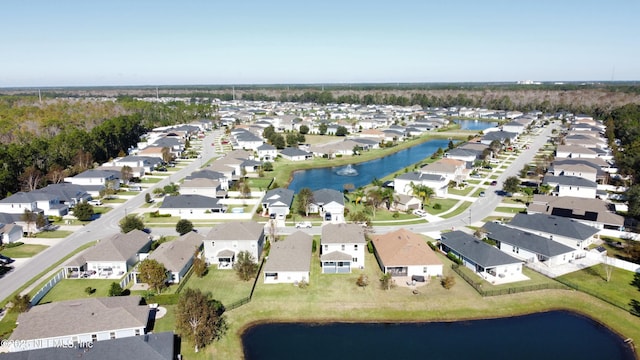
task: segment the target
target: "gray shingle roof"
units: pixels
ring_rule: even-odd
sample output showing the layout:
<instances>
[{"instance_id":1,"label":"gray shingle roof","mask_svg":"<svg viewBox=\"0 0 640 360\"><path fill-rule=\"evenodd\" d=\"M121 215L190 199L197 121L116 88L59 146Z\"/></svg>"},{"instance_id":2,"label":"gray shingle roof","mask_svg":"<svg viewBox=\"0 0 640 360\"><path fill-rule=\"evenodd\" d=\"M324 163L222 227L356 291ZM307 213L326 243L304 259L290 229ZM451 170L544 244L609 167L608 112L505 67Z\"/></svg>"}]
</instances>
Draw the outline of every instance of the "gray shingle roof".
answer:
<instances>
[{"instance_id":1,"label":"gray shingle roof","mask_svg":"<svg viewBox=\"0 0 640 360\"><path fill-rule=\"evenodd\" d=\"M292 147L288 147L281 150L280 153L283 155L291 157L292 156L311 156L312 154L306 151L304 151L300 149Z\"/></svg>"},{"instance_id":2,"label":"gray shingle roof","mask_svg":"<svg viewBox=\"0 0 640 360\"><path fill-rule=\"evenodd\" d=\"M97 244L91 247L76 257L70 260L68 264L82 265L89 261L125 261L141 251L150 242L150 238L148 234L139 230L134 230L126 234L118 233L109 238L100 240Z\"/></svg>"},{"instance_id":3,"label":"gray shingle roof","mask_svg":"<svg viewBox=\"0 0 640 360\"><path fill-rule=\"evenodd\" d=\"M543 182L545 184L555 184L572 186L576 186L588 188L596 188L597 186L596 182L580 177L574 176L564 176L566 175L558 176L548 175L544 177Z\"/></svg>"},{"instance_id":4,"label":"gray shingle roof","mask_svg":"<svg viewBox=\"0 0 640 360\"><path fill-rule=\"evenodd\" d=\"M322 233L321 244L328 244L332 243L334 244L351 243L356 244L365 243L364 231L363 227L357 224L352 224L340 223L338 224L327 224L322 227Z\"/></svg>"},{"instance_id":5,"label":"gray shingle roof","mask_svg":"<svg viewBox=\"0 0 640 360\"><path fill-rule=\"evenodd\" d=\"M313 192L313 203L315 204L322 205L334 202L344 205L344 194L336 190L330 189L320 189Z\"/></svg>"},{"instance_id":6,"label":"gray shingle roof","mask_svg":"<svg viewBox=\"0 0 640 360\"><path fill-rule=\"evenodd\" d=\"M506 254L490 245L479 240L472 236L460 231L453 231L441 235L441 243L449 248L454 250L465 258L470 260L476 264L486 268L502 265L513 264L522 262L521 260Z\"/></svg>"},{"instance_id":7,"label":"gray shingle roof","mask_svg":"<svg viewBox=\"0 0 640 360\"><path fill-rule=\"evenodd\" d=\"M137 336L133 336L117 339L98 341L93 343L91 347L67 348L49 348L1 354L2 360L65 360L72 359L95 360L132 359L159 360L172 360L175 358L174 353L174 345L175 335L171 332L163 332Z\"/></svg>"},{"instance_id":8,"label":"gray shingle roof","mask_svg":"<svg viewBox=\"0 0 640 360\"><path fill-rule=\"evenodd\" d=\"M542 232L574 239L585 240L598 233L598 229L584 224L572 219L542 214L517 214L507 225L511 227L517 227L523 229Z\"/></svg>"},{"instance_id":9,"label":"gray shingle roof","mask_svg":"<svg viewBox=\"0 0 640 360\"><path fill-rule=\"evenodd\" d=\"M294 191L289 189L281 188L277 188L268 191L264 196L261 202L264 204L268 204L268 207L277 206L283 206L290 207L293 201ZM283 205L279 204L282 203Z\"/></svg>"},{"instance_id":10,"label":"gray shingle roof","mask_svg":"<svg viewBox=\"0 0 640 360\"><path fill-rule=\"evenodd\" d=\"M205 238L207 240L258 240L262 235L264 231L264 225L258 223L254 221L236 221L234 222L222 223L212 228Z\"/></svg>"},{"instance_id":11,"label":"gray shingle roof","mask_svg":"<svg viewBox=\"0 0 640 360\"><path fill-rule=\"evenodd\" d=\"M492 222L488 222L483 226L488 232L488 237L491 239L516 246L534 253L550 257L556 256L574 251L574 249L547 238Z\"/></svg>"},{"instance_id":12,"label":"gray shingle roof","mask_svg":"<svg viewBox=\"0 0 640 360\"><path fill-rule=\"evenodd\" d=\"M352 256L348 254L344 253L340 251L334 251L329 253L323 254L321 256L321 261L352 261Z\"/></svg>"},{"instance_id":13,"label":"gray shingle roof","mask_svg":"<svg viewBox=\"0 0 640 360\"><path fill-rule=\"evenodd\" d=\"M151 253L148 258L154 259L163 264L166 269L174 272L178 272L183 269L186 264L192 259L196 250L202 246L204 237L196 232L190 232L173 241L163 243L158 246L158 248Z\"/></svg>"},{"instance_id":14,"label":"gray shingle roof","mask_svg":"<svg viewBox=\"0 0 640 360\"><path fill-rule=\"evenodd\" d=\"M27 312L20 314L18 318L18 326L11 335L12 340L38 339L78 334L86 334L118 329L142 327L147 327L149 315L149 308L141 304L141 296L122 296L120 297L92 298L56 302L34 306Z\"/></svg>"},{"instance_id":15,"label":"gray shingle roof","mask_svg":"<svg viewBox=\"0 0 640 360\"><path fill-rule=\"evenodd\" d=\"M419 172L408 172L397 176L397 178L402 180L417 181L417 182L425 180L430 181L443 181L444 177L440 175L434 174L427 174Z\"/></svg>"},{"instance_id":16,"label":"gray shingle roof","mask_svg":"<svg viewBox=\"0 0 640 360\"><path fill-rule=\"evenodd\" d=\"M297 231L288 236L283 240L273 242L270 249L269 256L264 268L264 272L291 271L310 271L311 262L312 236L301 231Z\"/></svg>"},{"instance_id":17,"label":"gray shingle roof","mask_svg":"<svg viewBox=\"0 0 640 360\"><path fill-rule=\"evenodd\" d=\"M187 195L167 196L165 197L161 206L159 207L164 209L173 208L186 209L184 208L195 209L209 209L218 208L222 207L218 199L206 196L191 194L185 194Z\"/></svg>"}]
</instances>

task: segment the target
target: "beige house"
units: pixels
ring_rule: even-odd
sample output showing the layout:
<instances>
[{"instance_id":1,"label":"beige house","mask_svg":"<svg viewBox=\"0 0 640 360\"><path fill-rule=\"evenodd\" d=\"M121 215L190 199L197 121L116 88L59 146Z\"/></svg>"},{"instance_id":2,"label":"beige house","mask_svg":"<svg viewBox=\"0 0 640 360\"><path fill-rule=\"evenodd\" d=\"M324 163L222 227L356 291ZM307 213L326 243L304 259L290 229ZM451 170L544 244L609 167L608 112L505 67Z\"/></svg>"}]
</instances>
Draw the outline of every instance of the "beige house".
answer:
<instances>
[{"instance_id":1,"label":"beige house","mask_svg":"<svg viewBox=\"0 0 640 360\"><path fill-rule=\"evenodd\" d=\"M443 264L432 249L427 244L425 239L421 236L405 229L399 229L399 230L380 235L372 235L371 237L378 263L385 274L390 274L394 277L408 277L419 276L423 280L432 276L441 276L443 273Z\"/></svg>"}]
</instances>

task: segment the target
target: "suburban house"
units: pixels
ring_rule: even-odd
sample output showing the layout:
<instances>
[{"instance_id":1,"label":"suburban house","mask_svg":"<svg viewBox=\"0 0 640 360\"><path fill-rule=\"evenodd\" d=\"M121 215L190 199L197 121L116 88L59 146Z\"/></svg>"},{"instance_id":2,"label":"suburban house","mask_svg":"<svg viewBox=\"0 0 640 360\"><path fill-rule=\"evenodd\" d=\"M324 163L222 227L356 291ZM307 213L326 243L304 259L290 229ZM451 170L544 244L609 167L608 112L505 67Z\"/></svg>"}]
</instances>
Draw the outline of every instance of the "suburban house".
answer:
<instances>
[{"instance_id":1,"label":"suburban house","mask_svg":"<svg viewBox=\"0 0 640 360\"><path fill-rule=\"evenodd\" d=\"M36 214L41 213L44 215L53 216L65 216L68 212L68 206L61 203L58 197L54 194L49 194L36 191L30 192L18 192L5 198L0 200L0 212L11 214L24 214L26 210Z\"/></svg>"},{"instance_id":2,"label":"suburban house","mask_svg":"<svg viewBox=\"0 0 640 360\"><path fill-rule=\"evenodd\" d=\"M587 225L600 229L609 229L618 230L624 226L625 220L623 216L616 214L614 205L599 199L591 199L567 196L562 197L550 196L536 194L527 208L527 214L544 214L574 219Z\"/></svg>"},{"instance_id":3,"label":"suburban house","mask_svg":"<svg viewBox=\"0 0 640 360\"><path fill-rule=\"evenodd\" d=\"M562 197L565 196L569 196L587 198L595 199L597 194L597 183L581 177L573 176L558 176L548 175L543 178L543 183L551 186L553 195Z\"/></svg>"},{"instance_id":4,"label":"suburban house","mask_svg":"<svg viewBox=\"0 0 640 360\"><path fill-rule=\"evenodd\" d=\"M427 245L426 241L422 236L405 229L400 229L381 235L372 235L371 238L374 248L377 261L384 273L389 274L393 277L407 277L412 278L415 276L422 280L427 279L433 276L443 276L443 264L431 248Z\"/></svg>"},{"instance_id":5,"label":"suburban house","mask_svg":"<svg viewBox=\"0 0 640 360\"><path fill-rule=\"evenodd\" d=\"M502 125L502 130L508 132L519 134L521 134L525 131L526 127L523 123L516 121L512 121Z\"/></svg>"},{"instance_id":6,"label":"suburban house","mask_svg":"<svg viewBox=\"0 0 640 360\"><path fill-rule=\"evenodd\" d=\"M226 206L221 203L219 199L213 197L193 194L186 194L188 195L165 196L161 206L159 207L158 212L160 215L168 214L186 219L211 219L213 213L222 213L226 211Z\"/></svg>"},{"instance_id":7,"label":"suburban house","mask_svg":"<svg viewBox=\"0 0 640 360\"><path fill-rule=\"evenodd\" d=\"M424 174L433 175L439 175L445 178L448 182L452 181L459 183L463 181L467 178L469 171L466 166L466 162L461 160L446 158L442 158L430 164L421 167L420 172Z\"/></svg>"},{"instance_id":8,"label":"suburban house","mask_svg":"<svg viewBox=\"0 0 640 360\"><path fill-rule=\"evenodd\" d=\"M191 178L193 179L184 180L180 186L179 193L185 195L192 194L196 194L208 197L215 198L223 198L227 196L227 191L223 188L223 184L218 180L203 178Z\"/></svg>"},{"instance_id":9,"label":"suburban house","mask_svg":"<svg viewBox=\"0 0 640 360\"><path fill-rule=\"evenodd\" d=\"M399 194L409 195L413 195L413 185L420 185L429 187L434 190L434 196L439 197L446 197L448 193L448 187L449 181L441 175L427 174L415 171L402 174L396 177L393 182L394 191Z\"/></svg>"},{"instance_id":10,"label":"suburban house","mask_svg":"<svg viewBox=\"0 0 640 360\"><path fill-rule=\"evenodd\" d=\"M332 189L320 189L313 192L313 200L309 206L309 213L317 213L323 218L324 222L339 223L344 222L344 210L345 206L343 193Z\"/></svg>"},{"instance_id":11,"label":"suburban house","mask_svg":"<svg viewBox=\"0 0 640 360\"><path fill-rule=\"evenodd\" d=\"M498 140L501 144L510 143L514 143L517 138L517 133L510 132L504 131L492 131L494 132L489 132L483 135L480 141L482 144L489 145L494 141Z\"/></svg>"},{"instance_id":12,"label":"suburban house","mask_svg":"<svg viewBox=\"0 0 640 360\"><path fill-rule=\"evenodd\" d=\"M18 325L11 335L9 351L13 352L45 348L76 347L89 347L92 342L143 335L146 333L150 319L150 310L148 306L142 304L142 297L131 296L80 299L56 302L34 306L28 311L20 314L17 321Z\"/></svg>"},{"instance_id":13,"label":"suburban house","mask_svg":"<svg viewBox=\"0 0 640 360\"><path fill-rule=\"evenodd\" d=\"M292 283L296 284L303 281L308 283L310 279L311 258L312 250L312 236L301 231L296 231L284 239L271 243L269 255L264 266L264 284L287 283Z\"/></svg>"},{"instance_id":14,"label":"suburban house","mask_svg":"<svg viewBox=\"0 0 640 360\"><path fill-rule=\"evenodd\" d=\"M409 211L418 209L422 209L422 201L414 196L402 194L395 194L393 200L392 207L397 210L402 211Z\"/></svg>"},{"instance_id":15,"label":"suburban house","mask_svg":"<svg viewBox=\"0 0 640 360\"><path fill-rule=\"evenodd\" d=\"M491 283L504 283L523 280L525 279L522 273L523 261L507 254L494 247L463 232L458 230L441 234L440 247L443 252L448 253L450 252L461 260L464 266L470 269L487 281Z\"/></svg>"},{"instance_id":16,"label":"suburban house","mask_svg":"<svg viewBox=\"0 0 640 360\"><path fill-rule=\"evenodd\" d=\"M2 354L2 360L60 360L67 359L100 360L120 359L124 358L133 359L158 360L174 360L178 358L179 349L173 331L159 333L147 334L143 336L134 336L106 340L83 344L78 343L78 346L71 346L74 344L69 344L65 347L59 347L46 348Z\"/></svg>"},{"instance_id":17,"label":"suburban house","mask_svg":"<svg viewBox=\"0 0 640 360\"><path fill-rule=\"evenodd\" d=\"M575 145L558 145L556 151L556 158L596 158L597 154L595 151L583 146Z\"/></svg>"},{"instance_id":18,"label":"suburban house","mask_svg":"<svg viewBox=\"0 0 640 360\"><path fill-rule=\"evenodd\" d=\"M256 150L258 159L262 161L274 161L278 154L276 147L272 145L264 143L264 144L260 145Z\"/></svg>"},{"instance_id":19,"label":"suburban house","mask_svg":"<svg viewBox=\"0 0 640 360\"><path fill-rule=\"evenodd\" d=\"M302 161L307 160L313 158L313 154L298 148L291 147L287 147L287 148L281 150L280 153L281 157L287 160L294 161Z\"/></svg>"},{"instance_id":20,"label":"suburban house","mask_svg":"<svg viewBox=\"0 0 640 360\"><path fill-rule=\"evenodd\" d=\"M534 263L539 262L551 267L569 263L575 258L576 254L575 248L569 247L546 237L539 236L531 233L492 222L488 222L483 227L487 232L486 236L497 243L496 247L504 252L522 260L528 263Z\"/></svg>"},{"instance_id":21,"label":"suburban house","mask_svg":"<svg viewBox=\"0 0 640 360\"><path fill-rule=\"evenodd\" d=\"M70 208L74 207L76 204L89 201L93 197L85 190L84 186L68 183L58 183L54 184L50 184L43 188L34 191L55 195L60 203L64 204Z\"/></svg>"},{"instance_id":22,"label":"suburban house","mask_svg":"<svg viewBox=\"0 0 640 360\"><path fill-rule=\"evenodd\" d=\"M507 226L519 229L539 235L553 240L575 249L582 249L587 247L592 244L596 235L598 234L599 230L591 226L586 225L576 220L568 218L543 214L523 214L519 213L514 216Z\"/></svg>"},{"instance_id":23,"label":"suburban house","mask_svg":"<svg viewBox=\"0 0 640 360\"><path fill-rule=\"evenodd\" d=\"M229 172L225 173L218 171L216 171L211 168L207 168L199 171L195 171L186 177L185 176L185 180L181 186L181 189L185 187L185 183L191 180L200 179L215 180L219 182L222 190L225 191L229 189L229 183L231 179L232 175L232 170L229 166L224 168Z\"/></svg>"},{"instance_id":24,"label":"suburban house","mask_svg":"<svg viewBox=\"0 0 640 360\"><path fill-rule=\"evenodd\" d=\"M338 224L327 224L322 227L320 254L322 273L350 273L352 268L364 268L365 264L365 255L366 241L363 227L357 224L351 224L342 223Z\"/></svg>"},{"instance_id":25,"label":"suburban house","mask_svg":"<svg viewBox=\"0 0 640 360\"><path fill-rule=\"evenodd\" d=\"M161 158L150 156L143 156L129 155L112 161L112 166L128 166L132 168L139 167L144 168L145 172L149 173L153 171L157 167L163 163L163 161Z\"/></svg>"},{"instance_id":26,"label":"suburban house","mask_svg":"<svg viewBox=\"0 0 640 360\"><path fill-rule=\"evenodd\" d=\"M277 188L267 191L261 202L262 203L263 215L267 215L271 218L284 221L290 212L290 208L292 204L295 191L284 188Z\"/></svg>"},{"instance_id":27,"label":"suburban house","mask_svg":"<svg viewBox=\"0 0 640 360\"><path fill-rule=\"evenodd\" d=\"M18 241L22 238L23 234L23 229L20 225L14 224L8 224L0 223L0 245L5 244L12 243Z\"/></svg>"},{"instance_id":28,"label":"suburban house","mask_svg":"<svg viewBox=\"0 0 640 360\"><path fill-rule=\"evenodd\" d=\"M119 189L120 183L121 172L113 170L90 169L71 177L64 178L64 181L70 183L83 186L88 193L93 196L98 196L100 191L108 187L115 190Z\"/></svg>"},{"instance_id":29,"label":"suburban house","mask_svg":"<svg viewBox=\"0 0 640 360\"><path fill-rule=\"evenodd\" d=\"M218 224L205 236L204 245L204 253L207 264L216 264L219 269L231 269L236 260L237 254L242 251L248 251L257 262L260 258L264 244L264 225L258 223L254 221L243 221L239 222L231 222Z\"/></svg>"},{"instance_id":30,"label":"suburban house","mask_svg":"<svg viewBox=\"0 0 640 360\"><path fill-rule=\"evenodd\" d=\"M247 149L257 151L257 148L263 144L264 140L260 137L252 133L248 130L244 129L235 129L232 133L233 139L232 144L234 148Z\"/></svg>"},{"instance_id":31,"label":"suburban house","mask_svg":"<svg viewBox=\"0 0 640 360\"><path fill-rule=\"evenodd\" d=\"M204 238L202 235L192 231L178 238L178 239L160 244L147 258L155 260L162 264L168 272L168 283L179 283L183 278L191 267L195 256L199 253L202 247Z\"/></svg>"},{"instance_id":32,"label":"suburban house","mask_svg":"<svg viewBox=\"0 0 640 360\"><path fill-rule=\"evenodd\" d=\"M585 164L554 164L550 171L554 176L573 176L583 178L590 181L596 182L598 172L596 168L589 166Z\"/></svg>"},{"instance_id":33,"label":"suburban house","mask_svg":"<svg viewBox=\"0 0 640 360\"><path fill-rule=\"evenodd\" d=\"M140 259L140 254L148 253L151 243L151 237L145 232L138 230L132 230L131 232L124 234L119 233L105 239L100 240L97 244L89 248L72 259L64 265L66 278L77 278L88 277L118 279L123 277L127 272L131 270Z\"/></svg>"}]
</instances>

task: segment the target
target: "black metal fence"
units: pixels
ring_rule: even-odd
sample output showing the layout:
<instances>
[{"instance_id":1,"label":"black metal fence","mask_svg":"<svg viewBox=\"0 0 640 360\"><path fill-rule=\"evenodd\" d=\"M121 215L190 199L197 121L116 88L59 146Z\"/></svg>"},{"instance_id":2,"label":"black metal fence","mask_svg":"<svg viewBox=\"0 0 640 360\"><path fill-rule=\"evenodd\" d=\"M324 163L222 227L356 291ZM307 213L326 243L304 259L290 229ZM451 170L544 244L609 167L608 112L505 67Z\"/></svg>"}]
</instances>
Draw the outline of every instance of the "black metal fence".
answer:
<instances>
[{"instance_id":1,"label":"black metal fence","mask_svg":"<svg viewBox=\"0 0 640 360\"><path fill-rule=\"evenodd\" d=\"M237 308L250 302L252 299L254 292L256 286L258 281L261 278L260 273L261 275L261 270L265 262L266 258L265 256L261 262L256 274L253 285L252 286L250 294L248 296L237 301L225 306L226 311L232 310Z\"/></svg>"}]
</instances>

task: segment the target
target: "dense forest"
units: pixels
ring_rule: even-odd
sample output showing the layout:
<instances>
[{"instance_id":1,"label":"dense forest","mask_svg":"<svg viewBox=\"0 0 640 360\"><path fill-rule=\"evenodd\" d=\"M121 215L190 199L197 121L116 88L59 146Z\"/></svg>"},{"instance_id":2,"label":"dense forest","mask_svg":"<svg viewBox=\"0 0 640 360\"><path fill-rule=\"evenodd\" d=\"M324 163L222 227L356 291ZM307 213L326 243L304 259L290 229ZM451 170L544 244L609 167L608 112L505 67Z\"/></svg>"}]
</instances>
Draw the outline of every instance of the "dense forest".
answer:
<instances>
[{"instance_id":1,"label":"dense forest","mask_svg":"<svg viewBox=\"0 0 640 360\"><path fill-rule=\"evenodd\" d=\"M216 110L210 99L230 100L234 98L249 100L331 103L413 105L428 107L462 106L525 111L536 109L546 112L566 111L589 114L605 121L610 143L619 138L619 147L614 146L616 159L623 173L637 180L640 167L640 92L636 85L620 85L611 87L592 86L569 89L554 87L489 87L395 88L379 87L366 89L334 88L324 91L305 87L239 88L229 92L222 88L206 89L193 88L189 90L172 88L152 89L65 89L46 92L41 100L32 94L0 92L0 198L21 190L29 190L59 181L93 166L94 162L102 162L122 154L139 140L139 136L151 128L213 117ZM134 100L133 93L140 95L155 95L185 97L191 98L190 104L180 101L163 103ZM634 185L630 191L630 214L640 218L640 185ZM95 96L113 96L112 101L97 100Z\"/></svg>"}]
</instances>

